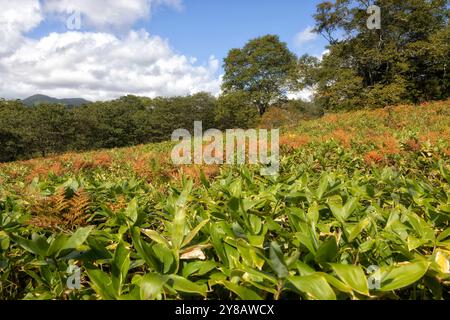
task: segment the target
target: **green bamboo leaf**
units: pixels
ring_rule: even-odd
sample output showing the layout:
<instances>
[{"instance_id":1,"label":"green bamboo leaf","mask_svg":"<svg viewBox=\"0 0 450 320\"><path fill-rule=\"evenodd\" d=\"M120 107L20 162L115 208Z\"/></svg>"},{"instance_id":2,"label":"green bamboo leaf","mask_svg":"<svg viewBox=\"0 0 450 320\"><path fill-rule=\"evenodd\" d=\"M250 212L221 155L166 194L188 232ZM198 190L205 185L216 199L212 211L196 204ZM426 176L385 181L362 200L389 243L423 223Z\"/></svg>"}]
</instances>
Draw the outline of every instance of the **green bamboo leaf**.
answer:
<instances>
[{"instance_id":1,"label":"green bamboo leaf","mask_svg":"<svg viewBox=\"0 0 450 320\"><path fill-rule=\"evenodd\" d=\"M10 239L8 235L4 231L0 231L0 252L5 251L9 248L10 243Z\"/></svg>"},{"instance_id":2,"label":"green bamboo leaf","mask_svg":"<svg viewBox=\"0 0 450 320\"><path fill-rule=\"evenodd\" d=\"M20 245L22 247L26 250L36 255L43 256L41 257L46 257L47 255L48 250L50 246L49 245L46 238L37 234L33 233L32 235L32 239L31 240L25 239L15 235L12 235L12 237L13 241Z\"/></svg>"},{"instance_id":3,"label":"green bamboo leaf","mask_svg":"<svg viewBox=\"0 0 450 320\"><path fill-rule=\"evenodd\" d=\"M118 296L120 297L121 289L126 279L129 270L130 262L130 251L126 247L122 240L118 245L115 251L111 267L112 280L112 284Z\"/></svg>"},{"instance_id":4,"label":"green bamboo leaf","mask_svg":"<svg viewBox=\"0 0 450 320\"><path fill-rule=\"evenodd\" d=\"M336 237L332 236L321 244L318 249L315 256L315 261L319 263L331 262L335 261L335 259L338 253L338 244L337 246Z\"/></svg>"},{"instance_id":5,"label":"green bamboo leaf","mask_svg":"<svg viewBox=\"0 0 450 320\"><path fill-rule=\"evenodd\" d=\"M322 275L327 281L331 286L342 292L348 293L352 293L353 292L352 288L343 282L339 280L333 276L329 274L321 272L319 272L316 274Z\"/></svg>"},{"instance_id":6,"label":"green bamboo leaf","mask_svg":"<svg viewBox=\"0 0 450 320\"><path fill-rule=\"evenodd\" d=\"M257 293L252 290L242 286L233 283L228 281L221 281L220 283L226 288L236 294L239 298L243 300L251 301L264 300Z\"/></svg>"},{"instance_id":7,"label":"green bamboo leaf","mask_svg":"<svg viewBox=\"0 0 450 320\"><path fill-rule=\"evenodd\" d=\"M185 234L186 222L186 213L187 189L185 189L180 196L176 203L175 208L175 212L174 217L172 223L171 230L172 246L175 250L179 250L181 248L184 238Z\"/></svg>"},{"instance_id":8,"label":"green bamboo leaf","mask_svg":"<svg viewBox=\"0 0 450 320\"><path fill-rule=\"evenodd\" d=\"M342 199L339 195L334 197L330 198L328 202L329 207L333 215L342 223L346 221L351 215L355 210L357 207L359 202L357 198L352 197L348 200L344 206L342 206Z\"/></svg>"},{"instance_id":9,"label":"green bamboo leaf","mask_svg":"<svg viewBox=\"0 0 450 320\"><path fill-rule=\"evenodd\" d=\"M129 221L131 225L134 225L136 222L138 218L138 204L136 198L135 198L131 200L127 207L125 211L125 215Z\"/></svg>"},{"instance_id":10,"label":"green bamboo leaf","mask_svg":"<svg viewBox=\"0 0 450 320\"><path fill-rule=\"evenodd\" d=\"M155 242L163 245L168 248L171 248L171 246L169 242L161 235L156 231L147 229L145 229L141 231L148 237Z\"/></svg>"},{"instance_id":11,"label":"green bamboo leaf","mask_svg":"<svg viewBox=\"0 0 450 320\"><path fill-rule=\"evenodd\" d=\"M163 245L159 244L155 244L152 248L155 255L162 264L163 266L163 270L159 270L157 271L162 271L164 273L168 273L170 270L175 260L175 258L171 249L166 247Z\"/></svg>"},{"instance_id":12,"label":"green bamboo leaf","mask_svg":"<svg viewBox=\"0 0 450 320\"><path fill-rule=\"evenodd\" d=\"M421 279L425 275L428 270L430 263L423 261L409 263L393 268L391 271L384 275L381 281L381 287L380 291L391 291L403 288L415 283Z\"/></svg>"},{"instance_id":13,"label":"green bamboo leaf","mask_svg":"<svg viewBox=\"0 0 450 320\"><path fill-rule=\"evenodd\" d=\"M321 178L319 184L319 186L316 192L316 196L318 200L321 200L323 196L327 190L329 185L329 179L328 175L324 174Z\"/></svg>"},{"instance_id":14,"label":"green bamboo leaf","mask_svg":"<svg viewBox=\"0 0 450 320\"><path fill-rule=\"evenodd\" d=\"M104 272L98 269L87 267L86 271L90 280L91 285L94 290L102 299L107 300L116 300L118 297L113 287L112 283L112 279Z\"/></svg>"},{"instance_id":15,"label":"green bamboo leaf","mask_svg":"<svg viewBox=\"0 0 450 320\"><path fill-rule=\"evenodd\" d=\"M75 249L82 245L86 240L93 229L95 227L92 226L84 228L79 228L67 241L62 247L61 250L70 249Z\"/></svg>"},{"instance_id":16,"label":"green bamboo leaf","mask_svg":"<svg viewBox=\"0 0 450 320\"><path fill-rule=\"evenodd\" d=\"M171 285L174 290L179 291L187 293L192 293L201 295L205 297L207 296L207 285L201 284L201 285L191 281L183 277L176 275L169 275L170 279L172 280L172 284Z\"/></svg>"},{"instance_id":17,"label":"green bamboo leaf","mask_svg":"<svg viewBox=\"0 0 450 320\"><path fill-rule=\"evenodd\" d=\"M59 234L58 236L51 241L47 254L49 256L58 256L59 252L60 253L67 242L69 238L67 235L63 234Z\"/></svg>"},{"instance_id":18,"label":"green bamboo leaf","mask_svg":"<svg viewBox=\"0 0 450 320\"><path fill-rule=\"evenodd\" d=\"M345 264L338 264L332 263L331 266L341 280L350 287L357 292L365 295L369 295L367 279L363 270L360 266L357 266Z\"/></svg>"},{"instance_id":19,"label":"green bamboo leaf","mask_svg":"<svg viewBox=\"0 0 450 320\"><path fill-rule=\"evenodd\" d=\"M280 247L279 247L278 243L274 242L272 242L270 246L270 263L272 267L280 279L281 278L286 278L289 274L289 272L286 264L285 259Z\"/></svg>"},{"instance_id":20,"label":"green bamboo leaf","mask_svg":"<svg viewBox=\"0 0 450 320\"><path fill-rule=\"evenodd\" d=\"M155 300L162 292L164 286L168 280L168 277L159 274L153 273L151 274L147 274L143 276L139 282L140 292L140 298L143 300Z\"/></svg>"},{"instance_id":21,"label":"green bamboo leaf","mask_svg":"<svg viewBox=\"0 0 450 320\"><path fill-rule=\"evenodd\" d=\"M353 242L361 233L363 231L370 225L370 220L371 219L367 218L363 220L359 222L359 223L352 227L349 233L348 240L349 242Z\"/></svg>"},{"instance_id":22,"label":"green bamboo leaf","mask_svg":"<svg viewBox=\"0 0 450 320\"><path fill-rule=\"evenodd\" d=\"M186 237L181 246L181 248L182 248L190 244L190 243L204 226L209 222L209 219L203 221L192 230Z\"/></svg>"},{"instance_id":23,"label":"green bamboo leaf","mask_svg":"<svg viewBox=\"0 0 450 320\"><path fill-rule=\"evenodd\" d=\"M141 238L140 233L140 228L136 227L135 226L132 230L131 234L134 247L139 255L152 270L159 270L159 264L153 255L153 252L150 246L145 243Z\"/></svg>"},{"instance_id":24,"label":"green bamboo leaf","mask_svg":"<svg viewBox=\"0 0 450 320\"><path fill-rule=\"evenodd\" d=\"M336 300L336 296L333 290L323 276L316 274L313 274L305 276L292 276L287 279L300 291L304 293L309 297L316 300Z\"/></svg>"}]
</instances>

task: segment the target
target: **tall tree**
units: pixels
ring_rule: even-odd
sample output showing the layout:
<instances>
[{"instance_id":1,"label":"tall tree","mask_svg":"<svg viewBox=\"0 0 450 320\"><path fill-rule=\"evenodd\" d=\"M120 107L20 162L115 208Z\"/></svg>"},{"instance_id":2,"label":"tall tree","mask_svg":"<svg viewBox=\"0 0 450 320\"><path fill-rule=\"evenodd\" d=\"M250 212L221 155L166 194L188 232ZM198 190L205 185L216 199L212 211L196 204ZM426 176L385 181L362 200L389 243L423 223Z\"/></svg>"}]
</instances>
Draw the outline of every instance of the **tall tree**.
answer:
<instances>
[{"instance_id":1,"label":"tall tree","mask_svg":"<svg viewBox=\"0 0 450 320\"><path fill-rule=\"evenodd\" d=\"M358 0L337 0L333 2L326 1L318 5L316 16L316 30L329 40L329 53L324 56L322 61L318 66L313 60L304 58L300 62L301 79L304 85L314 86L317 92L317 101L327 109L343 109L363 107L376 107L403 102L417 102L433 99L444 99L450 95L450 76L448 70L450 51L450 36L448 22L448 0L378 0L374 1ZM377 5L381 10L381 29L370 30L367 26L369 15L367 11L370 5Z\"/></svg>"},{"instance_id":2,"label":"tall tree","mask_svg":"<svg viewBox=\"0 0 450 320\"><path fill-rule=\"evenodd\" d=\"M289 90L294 89L295 85L296 59L295 55L288 49L286 43L281 42L278 36L272 35L267 35L249 41L242 49L232 49L228 54L224 61L224 65L225 73L222 88L225 94L242 91L248 93L252 103L258 110L261 116L264 114L269 106L285 98Z\"/></svg>"}]
</instances>

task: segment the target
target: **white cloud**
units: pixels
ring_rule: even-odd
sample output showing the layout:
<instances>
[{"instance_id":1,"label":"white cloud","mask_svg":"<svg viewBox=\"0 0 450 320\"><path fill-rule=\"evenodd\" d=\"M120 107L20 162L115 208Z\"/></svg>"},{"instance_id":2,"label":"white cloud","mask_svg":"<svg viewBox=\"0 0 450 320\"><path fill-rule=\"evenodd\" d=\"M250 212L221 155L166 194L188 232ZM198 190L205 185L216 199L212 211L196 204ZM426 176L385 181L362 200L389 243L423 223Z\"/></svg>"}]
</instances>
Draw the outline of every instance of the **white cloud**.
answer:
<instances>
[{"instance_id":1,"label":"white cloud","mask_svg":"<svg viewBox=\"0 0 450 320\"><path fill-rule=\"evenodd\" d=\"M20 8L7 0L0 0L1 9L0 16L0 97L13 98L23 98L34 93L42 93L57 97L81 97L92 100L102 100L114 98L127 94L151 96L167 96L191 94L201 91L206 91L216 94L220 91L219 62L213 55L206 63L199 64L195 58L176 53L170 46L167 40L151 35L144 30L128 32L119 36L109 32L93 32L70 31L62 33L52 33L39 39L32 39L23 35L40 24L49 10L64 12L65 4L73 3L82 6L84 15L97 27L122 27L150 14L153 6L164 4L180 8L181 0L86 0L62 1L46 0L22 0ZM118 12L120 16L115 17Z\"/></svg>"},{"instance_id":2,"label":"white cloud","mask_svg":"<svg viewBox=\"0 0 450 320\"><path fill-rule=\"evenodd\" d=\"M318 55L315 55L315 57L316 57L321 61L324 57L330 53L330 50L328 49L324 49L326 50L322 51L322 53Z\"/></svg>"},{"instance_id":3,"label":"white cloud","mask_svg":"<svg viewBox=\"0 0 450 320\"><path fill-rule=\"evenodd\" d=\"M82 26L92 27L103 30L111 28L119 29L123 29L131 27L138 20L150 17L156 6L166 5L178 9L182 9L182 4L181 0L43 0L46 13L53 13L63 18L66 18L76 11L82 14Z\"/></svg>"},{"instance_id":4,"label":"white cloud","mask_svg":"<svg viewBox=\"0 0 450 320\"><path fill-rule=\"evenodd\" d=\"M11 52L27 39L22 36L23 32L27 32L38 26L43 19L41 11L41 6L39 0L22 0L19 7L16 2L8 0L0 0L0 57Z\"/></svg>"},{"instance_id":5,"label":"white cloud","mask_svg":"<svg viewBox=\"0 0 450 320\"><path fill-rule=\"evenodd\" d=\"M194 65L192 59L183 55L175 54L166 40L156 36L151 36L145 31L131 31L125 38L119 38L109 33L79 32L53 33L39 40L28 40L12 54L6 57L0 58L0 69L3 75L0 79L0 96L11 97L24 97L32 93L42 93L57 97L82 97L93 100L111 99L126 94L144 95L152 97L160 95L167 96L191 94L201 91L218 92L220 87L220 80L217 75L219 68L219 61L212 56L206 65Z\"/></svg>"},{"instance_id":6,"label":"white cloud","mask_svg":"<svg viewBox=\"0 0 450 320\"><path fill-rule=\"evenodd\" d=\"M294 43L297 47L301 47L303 45L307 43L315 40L318 36L318 34L314 32L313 31L314 28L309 26L302 31L296 34L294 38Z\"/></svg>"}]
</instances>

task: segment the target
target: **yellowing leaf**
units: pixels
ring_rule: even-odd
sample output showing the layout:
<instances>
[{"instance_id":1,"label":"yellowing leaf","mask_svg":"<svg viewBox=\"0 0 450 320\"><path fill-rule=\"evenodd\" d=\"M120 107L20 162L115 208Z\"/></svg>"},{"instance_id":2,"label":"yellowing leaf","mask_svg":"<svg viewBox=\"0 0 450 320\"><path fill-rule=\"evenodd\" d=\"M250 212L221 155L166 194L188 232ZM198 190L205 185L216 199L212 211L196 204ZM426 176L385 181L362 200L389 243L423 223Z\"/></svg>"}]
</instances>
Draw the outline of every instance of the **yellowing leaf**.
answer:
<instances>
[{"instance_id":1,"label":"yellowing leaf","mask_svg":"<svg viewBox=\"0 0 450 320\"><path fill-rule=\"evenodd\" d=\"M435 258L435 262L437 263L440 268L440 271L443 273L450 273L450 262L447 254L439 250L440 251L437 251Z\"/></svg>"}]
</instances>

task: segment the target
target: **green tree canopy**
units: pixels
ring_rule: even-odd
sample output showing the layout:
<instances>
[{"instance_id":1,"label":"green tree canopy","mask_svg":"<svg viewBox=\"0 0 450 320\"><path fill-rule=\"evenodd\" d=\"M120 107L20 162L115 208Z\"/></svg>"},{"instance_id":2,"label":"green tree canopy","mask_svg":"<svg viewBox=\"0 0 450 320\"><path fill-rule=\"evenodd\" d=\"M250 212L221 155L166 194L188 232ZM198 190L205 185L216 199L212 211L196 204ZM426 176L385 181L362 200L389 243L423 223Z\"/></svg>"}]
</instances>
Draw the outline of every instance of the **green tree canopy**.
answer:
<instances>
[{"instance_id":1,"label":"green tree canopy","mask_svg":"<svg viewBox=\"0 0 450 320\"><path fill-rule=\"evenodd\" d=\"M403 102L418 102L427 100L448 98L450 91L450 78L448 70L450 55L450 35L448 23L448 0L389 0L363 1L337 0L333 2L323 2L317 6L316 21L316 30L329 40L329 53L325 55L320 63L309 57L302 57L299 62L302 85L316 88L318 103L329 109L343 109L363 107L376 107ZM366 23L369 16L367 9L373 3L381 8L381 30L369 30Z\"/></svg>"},{"instance_id":2,"label":"green tree canopy","mask_svg":"<svg viewBox=\"0 0 450 320\"><path fill-rule=\"evenodd\" d=\"M242 91L246 92L251 100L251 103L256 107L261 115L265 113L270 104L276 103L281 99L286 98L287 92L295 87L296 59L295 55L288 49L286 43L281 42L278 36L272 35L267 35L249 41L242 49L232 49L228 54L224 61L224 65L225 73L222 88L225 94Z\"/></svg>"},{"instance_id":3,"label":"green tree canopy","mask_svg":"<svg viewBox=\"0 0 450 320\"><path fill-rule=\"evenodd\" d=\"M257 110L251 103L250 94L244 91L234 92L221 95L218 101L218 106L215 118L219 128L224 130L227 129L237 128L246 129L256 124L259 119L259 115Z\"/></svg>"}]
</instances>

